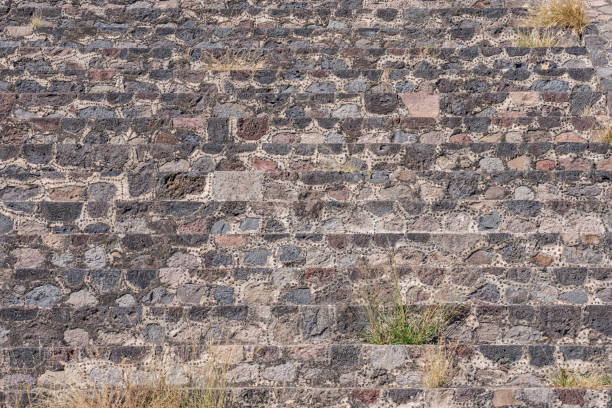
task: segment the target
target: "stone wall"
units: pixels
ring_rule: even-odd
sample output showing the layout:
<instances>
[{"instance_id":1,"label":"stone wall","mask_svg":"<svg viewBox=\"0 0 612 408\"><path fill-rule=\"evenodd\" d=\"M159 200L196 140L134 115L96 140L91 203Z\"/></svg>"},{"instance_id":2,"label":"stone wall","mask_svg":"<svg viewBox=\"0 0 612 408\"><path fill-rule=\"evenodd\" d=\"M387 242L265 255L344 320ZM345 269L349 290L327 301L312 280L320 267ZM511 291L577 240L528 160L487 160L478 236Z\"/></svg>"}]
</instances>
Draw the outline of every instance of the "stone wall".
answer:
<instances>
[{"instance_id":1,"label":"stone wall","mask_svg":"<svg viewBox=\"0 0 612 408\"><path fill-rule=\"evenodd\" d=\"M585 33L586 47L568 34L559 48L522 48L512 45L517 23L525 20L523 5L504 1L447 3L435 1L248 2L130 1L3 1L0 7L0 295L0 356L6 370L0 382L6 393L55 380L69 365L89 365L92 348L105 365L87 370L90 377L105 382L130 376L120 363L141 363L163 348L199 347L213 340L233 345L237 353L230 367L236 406L321 407L402 406L426 407L555 406L607 407L612 403L610 390L551 389L549 372L559 366L610 371L612 219L612 148L597 137L612 108L602 47L606 32L597 21ZM374 346L365 344L364 290L388 284L390 256L404 292L420 304L452 303L462 311L447 333L458 348L458 372L444 389L426 389L422 384L423 360L432 346ZM211 59L227 51L236 64L231 71L211 70Z\"/></svg>"}]
</instances>

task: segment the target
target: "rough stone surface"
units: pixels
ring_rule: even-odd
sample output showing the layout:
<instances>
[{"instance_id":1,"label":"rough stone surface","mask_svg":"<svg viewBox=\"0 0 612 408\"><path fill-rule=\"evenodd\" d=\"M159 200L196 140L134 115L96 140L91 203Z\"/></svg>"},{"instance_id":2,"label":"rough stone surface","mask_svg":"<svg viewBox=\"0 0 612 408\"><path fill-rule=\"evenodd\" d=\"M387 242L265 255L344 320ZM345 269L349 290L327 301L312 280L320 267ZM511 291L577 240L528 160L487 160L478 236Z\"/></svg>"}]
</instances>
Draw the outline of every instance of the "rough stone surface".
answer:
<instances>
[{"instance_id":1,"label":"rough stone surface","mask_svg":"<svg viewBox=\"0 0 612 408\"><path fill-rule=\"evenodd\" d=\"M562 28L559 47L516 47L517 27L527 19L525 3L512 0L421 0L255 1L119 0L0 1L0 341L4 371L0 376L0 398L24 387L85 380L107 385L153 381L146 369L153 355L171 356L168 383L187 384L192 360L214 355L227 361L235 407L471 407L610 407L610 390L554 389L549 372L566 365L583 372L609 371L612 252L612 147L600 137L612 111L612 7L609 0L592 0L586 5L591 21L581 38ZM445 302L458 308L442 338L456 362L445 387L425 388L426 367L436 345L367 345L367 294L393 291L395 274L400 292L417 308Z\"/></svg>"}]
</instances>

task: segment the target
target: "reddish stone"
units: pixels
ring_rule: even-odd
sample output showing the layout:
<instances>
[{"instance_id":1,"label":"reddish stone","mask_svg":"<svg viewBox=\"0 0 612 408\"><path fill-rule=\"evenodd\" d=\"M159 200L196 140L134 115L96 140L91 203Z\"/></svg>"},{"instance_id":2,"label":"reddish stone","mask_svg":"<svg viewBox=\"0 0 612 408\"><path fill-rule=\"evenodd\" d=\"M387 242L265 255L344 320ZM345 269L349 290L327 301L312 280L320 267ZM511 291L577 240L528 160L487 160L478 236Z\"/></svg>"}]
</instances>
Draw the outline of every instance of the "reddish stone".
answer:
<instances>
[{"instance_id":1,"label":"reddish stone","mask_svg":"<svg viewBox=\"0 0 612 408\"><path fill-rule=\"evenodd\" d=\"M458 144L467 145L471 143L471 140L468 135L462 133L460 134L452 135L449 140L451 144L452 143Z\"/></svg>"},{"instance_id":2,"label":"reddish stone","mask_svg":"<svg viewBox=\"0 0 612 408\"><path fill-rule=\"evenodd\" d=\"M557 395L563 404L581 406L585 403L584 398L586 390L582 389L561 389L557 388L555 391Z\"/></svg>"},{"instance_id":3,"label":"reddish stone","mask_svg":"<svg viewBox=\"0 0 612 408\"><path fill-rule=\"evenodd\" d=\"M76 350L72 347L52 347L48 352L49 358L53 363L58 364L62 364L67 363L71 361L76 360L77 354Z\"/></svg>"},{"instance_id":4,"label":"reddish stone","mask_svg":"<svg viewBox=\"0 0 612 408\"><path fill-rule=\"evenodd\" d=\"M359 48L347 48L342 51L342 55L345 56L361 56L363 53L361 49Z\"/></svg>"},{"instance_id":5,"label":"reddish stone","mask_svg":"<svg viewBox=\"0 0 612 408\"><path fill-rule=\"evenodd\" d=\"M111 69L107 70L108 69L92 69L89 73L90 80L95 81L107 81L111 79L114 75L115 71Z\"/></svg>"},{"instance_id":6,"label":"reddish stone","mask_svg":"<svg viewBox=\"0 0 612 408\"><path fill-rule=\"evenodd\" d=\"M490 264L491 262L491 255L485 251L481 250L479 250L470 255L466 261L468 264L477 265L481 265Z\"/></svg>"},{"instance_id":7,"label":"reddish stone","mask_svg":"<svg viewBox=\"0 0 612 408\"><path fill-rule=\"evenodd\" d=\"M552 92L541 93L542 98L545 102L560 103L568 102L569 100L569 93L559 92L560 93Z\"/></svg>"},{"instance_id":8,"label":"reddish stone","mask_svg":"<svg viewBox=\"0 0 612 408\"><path fill-rule=\"evenodd\" d=\"M401 93L399 96L412 117L428 117L435 118L439 116L440 109L439 102L439 95L435 94L415 93Z\"/></svg>"},{"instance_id":9,"label":"reddish stone","mask_svg":"<svg viewBox=\"0 0 612 408\"><path fill-rule=\"evenodd\" d=\"M515 406L517 401L516 400L512 389L495 389L493 397L493 407L506 407Z\"/></svg>"},{"instance_id":10,"label":"reddish stone","mask_svg":"<svg viewBox=\"0 0 612 408\"><path fill-rule=\"evenodd\" d=\"M536 163L536 169L539 170L551 170L555 168L555 162L551 160L541 160Z\"/></svg>"},{"instance_id":11,"label":"reddish stone","mask_svg":"<svg viewBox=\"0 0 612 408\"><path fill-rule=\"evenodd\" d=\"M32 118L28 121L31 124L32 128L41 131L50 131L58 129L60 122L60 118Z\"/></svg>"},{"instance_id":12,"label":"reddish stone","mask_svg":"<svg viewBox=\"0 0 612 408\"><path fill-rule=\"evenodd\" d=\"M52 94L41 93L37 94L19 94L19 102L21 105L32 106L44 106L48 105L55 106L61 106L66 105L72 102L76 98L76 94Z\"/></svg>"},{"instance_id":13,"label":"reddish stone","mask_svg":"<svg viewBox=\"0 0 612 408\"><path fill-rule=\"evenodd\" d=\"M246 241L246 237L243 235L235 234L231 235L230 234L226 235L215 235L214 239L218 246L223 247L234 247L243 245Z\"/></svg>"},{"instance_id":14,"label":"reddish stone","mask_svg":"<svg viewBox=\"0 0 612 408\"><path fill-rule=\"evenodd\" d=\"M255 21L253 20L241 20L237 25L237 27L250 29L254 27L255 25ZM231 24L230 27L228 28L231 28Z\"/></svg>"},{"instance_id":15,"label":"reddish stone","mask_svg":"<svg viewBox=\"0 0 612 408\"><path fill-rule=\"evenodd\" d=\"M165 132L161 132L155 136L155 143L162 144L177 144L179 143L179 139L174 135Z\"/></svg>"},{"instance_id":16,"label":"reddish stone","mask_svg":"<svg viewBox=\"0 0 612 408\"><path fill-rule=\"evenodd\" d=\"M554 260L550 257L541 253L539 253L533 258L533 262L536 266L541 267L546 267L550 265L553 261Z\"/></svg>"},{"instance_id":17,"label":"reddish stone","mask_svg":"<svg viewBox=\"0 0 612 408\"><path fill-rule=\"evenodd\" d=\"M15 94L0 94L0 121L5 119L10 113L12 110L15 100Z\"/></svg>"},{"instance_id":18,"label":"reddish stone","mask_svg":"<svg viewBox=\"0 0 612 408\"><path fill-rule=\"evenodd\" d=\"M508 166L509 168L514 170L525 171L529 170L530 165L529 158L526 156L520 156L512 160L508 161Z\"/></svg>"},{"instance_id":19,"label":"reddish stone","mask_svg":"<svg viewBox=\"0 0 612 408\"><path fill-rule=\"evenodd\" d=\"M271 171L275 169L276 169L276 163L272 161L265 160L256 158L253 158L253 167L255 170L262 171Z\"/></svg>"},{"instance_id":20,"label":"reddish stone","mask_svg":"<svg viewBox=\"0 0 612 408\"><path fill-rule=\"evenodd\" d=\"M50 200L62 202L69 201L78 201L82 200L83 193L84 189L82 186L66 186L62 187L50 188L49 193Z\"/></svg>"},{"instance_id":21,"label":"reddish stone","mask_svg":"<svg viewBox=\"0 0 612 408\"><path fill-rule=\"evenodd\" d=\"M330 234L327 238L330 246L335 249L341 250L346 248L347 242L347 237L346 235L338 234Z\"/></svg>"},{"instance_id":22,"label":"reddish stone","mask_svg":"<svg viewBox=\"0 0 612 408\"><path fill-rule=\"evenodd\" d=\"M575 130L578 131L585 131L593 129L596 124L595 118L591 117L585 117L575 116L571 118L571 120Z\"/></svg>"},{"instance_id":23,"label":"reddish stone","mask_svg":"<svg viewBox=\"0 0 612 408\"><path fill-rule=\"evenodd\" d=\"M505 116L503 117L496 117L492 118L492 124L499 126L503 128L508 128L512 126L515 122L517 118L509 116Z\"/></svg>"},{"instance_id":24,"label":"reddish stone","mask_svg":"<svg viewBox=\"0 0 612 408\"><path fill-rule=\"evenodd\" d=\"M598 161L596 165L598 171L599 170L605 170L607 171L612 170L612 156L611 158L605 159Z\"/></svg>"},{"instance_id":25,"label":"reddish stone","mask_svg":"<svg viewBox=\"0 0 612 408\"><path fill-rule=\"evenodd\" d=\"M573 160L569 159L561 159L559 163L562 168L566 170L588 171L592 168L592 164L588 161L583 159L578 158Z\"/></svg>"},{"instance_id":26,"label":"reddish stone","mask_svg":"<svg viewBox=\"0 0 612 408\"><path fill-rule=\"evenodd\" d=\"M576 133L572 132L565 132L556 136L555 141L558 143L570 142L579 143L583 143L587 142L583 138L579 137Z\"/></svg>"},{"instance_id":27,"label":"reddish stone","mask_svg":"<svg viewBox=\"0 0 612 408\"><path fill-rule=\"evenodd\" d=\"M601 242L600 237L598 234L584 233L580 235L583 242L583 243L593 245L597 245Z\"/></svg>"},{"instance_id":28,"label":"reddish stone","mask_svg":"<svg viewBox=\"0 0 612 408\"><path fill-rule=\"evenodd\" d=\"M354 398L358 400L367 405L370 405L376 403L379 397L379 390L375 389L353 389L352 394Z\"/></svg>"},{"instance_id":29,"label":"reddish stone","mask_svg":"<svg viewBox=\"0 0 612 408\"><path fill-rule=\"evenodd\" d=\"M348 190L344 189L340 190L328 191L328 196L333 199L340 201L342 201L348 199L349 194Z\"/></svg>"},{"instance_id":30,"label":"reddish stone","mask_svg":"<svg viewBox=\"0 0 612 408\"><path fill-rule=\"evenodd\" d=\"M207 225L205 220L201 219L193 222L177 226L177 234L200 234L207 233L208 231Z\"/></svg>"},{"instance_id":31,"label":"reddish stone","mask_svg":"<svg viewBox=\"0 0 612 408\"><path fill-rule=\"evenodd\" d=\"M310 282L318 282L327 280L327 278L335 273L335 268L306 268L304 276L304 280Z\"/></svg>"},{"instance_id":32,"label":"reddish stone","mask_svg":"<svg viewBox=\"0 0 612 408\"><path fill-rule=\"evenodd\" d=\"M103 49L102 50L102 54L103 56L113 58L119 55L121 51L121 49L117 48L105 48Z\"/></svg>"},{"instance_id":33,"label":"reddish stone","mask_svg":"<svg viewBox=\"0 0 612 408\"><path fill-rule=\"evenodd\" d=\"M172 118L174 128L198 129L202 129L204 126L204 122L203 118L195 117L197 118L182 117Z\"/></svg>"},{"instance_id":34,"label":"reddish stone","mask_svg":"<svg viewBox=\"0 0 612 408\"><path fill-rule=\"evenodd\" d=\"M536 92L532 92L528 91L526 92L510 92L509 95L513 103L517 106L531 106L537 104L539 100L539 94Z\"/></svg>"},{"instance_id":35,"label":"reddish stone","mask_svg":"<svg viewBox=\"0 0 612 408\"><path fill-rule=\"evenodd\" d=\"M257 346L254 351L254 359L257 361L271 361L275 360L279 357L280 351L278 347L274 346L269 346L266 345L262 346Z\"/></svg>"},{"instance_id":36,"label":"reddish stone","mask_svg":"<svg viewBox=\"0 0 612 408\"><path fill-rule=\"evenodd\" d=\"M238 130L237 132L238 136L246 140L259 140L263 136L264 136L268 129L268 116L263 117L249 118L240 118L238 121Z\"/></svg>"},{"instance_id":37,"label":"reddish stone","mask_svg":"<svg viewBox=\"0 0 612 408\"><path fill-rule=\"evenodd\" d=\"M473 356L474 352L472 346L468 345L458 345L455 351L455 355L459 358L470 358Z\"/></svg>"},{"instance_id":38,"label":"reddish stone","mask_svg":"<svg viewBox=\"0 0 612 408\"><path fill-rule=\"evenodd\" d=\"M297 135L290 133L279 133L271 137L271 142L274 143L296 143L299 141L299 137Z\"/></svg>"},{"instance_id":39,"label":"reddish stone","mask_svg":"<svg viewBox=\"0 0 612 408\"><path fill-rule=\"evenodd\" d=\"M402 118L401 121L402 128L407 129L413 130L426 129L435 125L436 122L434 118L420 117L408 117L406 118Z\"/></svg>"}]
</instances>

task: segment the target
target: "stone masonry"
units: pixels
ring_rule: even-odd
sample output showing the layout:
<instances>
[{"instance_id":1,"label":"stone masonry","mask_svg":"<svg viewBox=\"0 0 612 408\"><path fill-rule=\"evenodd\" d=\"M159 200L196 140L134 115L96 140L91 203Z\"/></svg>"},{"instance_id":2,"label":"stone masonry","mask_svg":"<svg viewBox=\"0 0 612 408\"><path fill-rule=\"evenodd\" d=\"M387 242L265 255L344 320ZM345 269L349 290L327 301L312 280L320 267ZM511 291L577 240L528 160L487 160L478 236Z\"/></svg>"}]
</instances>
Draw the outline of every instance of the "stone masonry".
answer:
<instances>
[{"instance_id":1,"label":"stone masonry","mask_svg":"<svg viewBox=\"0 0 612 408\"><path fill-rule=\"evenodd\" d=\"M93 348L104 366L91 366L86 375L106 383L122 382L129 374L120 363L140 364L162 348L200 347L210 341L221 341L236 350L230 369L235 407L612 407L612 390L556 389L550 386L550 372L558 366L611 371L612 147L597 138L612 112L612 4L607 0L591 0L592 22L581 41L568 34L560 47L515 48L516 26L526 19L525 3L512 0L317 0L299 1L261 0L85 0L0 0L0 349L2 397L28 386L46 386L72 364L87 365ZM362 295L367 288L389 284L389 257L398 270L402 290L419 304L454 303L462 312L447 333L457 347L458 370L446 388L428 389L422 385L423 359L433 346L377 346L365 344L363 332L367 324ZM235 58L232 69L214 69L210 61Z\"/></svg>"}]
</instances>

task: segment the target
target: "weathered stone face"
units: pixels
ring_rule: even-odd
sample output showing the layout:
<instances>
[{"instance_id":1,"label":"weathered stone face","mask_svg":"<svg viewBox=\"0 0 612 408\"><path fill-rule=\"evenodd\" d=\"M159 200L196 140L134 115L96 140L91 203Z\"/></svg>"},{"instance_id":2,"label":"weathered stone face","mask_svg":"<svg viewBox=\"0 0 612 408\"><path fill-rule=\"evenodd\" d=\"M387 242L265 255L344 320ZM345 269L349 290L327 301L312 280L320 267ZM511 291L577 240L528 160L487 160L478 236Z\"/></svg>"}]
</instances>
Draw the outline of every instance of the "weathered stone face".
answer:
<instances>
[{"instance_id":1,"label":"weathered stone face","mask_svg":"<svg viewBox=\"0 0 612 408\"><path fill-rule=\"evenodd\" d=\"M213 195L217 201L241 201L256 200L260 199L262 192L262 183L261 176L255 173L249 172L216 172L214 176L213 185Z\"/></svg>"},{"instance_id":2,"label":"weathered stone face","mask_svg":"<svg viewBox=\"0 0 612 408\"><path fill-rule=\"evenodd\" d=\"M592 21L581 39L561 28L563 41L555 47L516 47L516 22L529 20L521 4L459 0L454 2L386 0L208 2L188 1L41 1L0 4L0 312L0 342L5 370L0 377L0 391L87 381L101 386L151 382L155 376L146 369L154 355L169 356L168 384L187 384L194 360L210 356L226 360L237 407L489 407L610 406L609 390L552 388L550 372L565 365L586 373L604 369L610 353L612 150L600 132L612 111L611 7L608 0L590 2ZM368 300L398 290L413 307L450 303L458 309L435 345L367 344ZM453 371L443 386L426 386L432 356L454 356Z\"/></svg>"}]
</instances>

